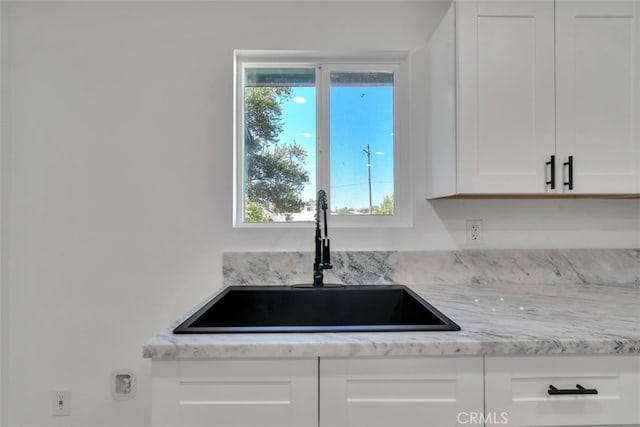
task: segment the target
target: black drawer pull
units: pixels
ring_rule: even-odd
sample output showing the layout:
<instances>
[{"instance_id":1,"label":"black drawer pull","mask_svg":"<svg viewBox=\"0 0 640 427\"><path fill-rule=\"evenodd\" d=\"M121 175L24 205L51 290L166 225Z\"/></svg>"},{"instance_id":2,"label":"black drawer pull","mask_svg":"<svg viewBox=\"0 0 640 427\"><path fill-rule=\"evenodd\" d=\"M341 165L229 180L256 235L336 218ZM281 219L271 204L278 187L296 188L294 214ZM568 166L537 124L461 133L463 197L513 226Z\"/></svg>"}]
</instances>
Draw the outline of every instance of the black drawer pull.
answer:
<instances>
[{"instance_id":1,"label":"black drawer pull","mask_svg":"<svg viewBox=\"0 0 640 427\"><path fill-rule=\"evenodd\" d=\"M545 182L546 184L550 186L550 189L555 189L555 155L551 155L549 161L545 163L545 165L550 167L549 168L550 179Z\"/></svg>"},{"instance_id":2,"label":"black drawer pull","mask_svg":"<svg viewBox=\"0 0 640 427\"><path fill-rule=\"evenodd\" d=\"M549 389L547 391L549 395L591 395L598 394L597 389L587 389L579 384L577 384L575 389L559 389L552 385L549 385Z\"/></svg>"}]
</instances>

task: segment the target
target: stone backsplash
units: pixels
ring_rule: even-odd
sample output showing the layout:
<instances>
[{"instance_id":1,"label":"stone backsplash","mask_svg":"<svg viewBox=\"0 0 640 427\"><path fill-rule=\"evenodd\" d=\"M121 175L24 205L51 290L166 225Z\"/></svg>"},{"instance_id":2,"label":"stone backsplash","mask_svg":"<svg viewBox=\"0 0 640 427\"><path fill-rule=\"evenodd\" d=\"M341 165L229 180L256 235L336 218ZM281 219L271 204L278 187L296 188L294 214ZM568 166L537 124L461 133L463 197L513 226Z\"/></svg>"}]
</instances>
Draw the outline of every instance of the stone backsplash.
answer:
<instances>
[{"instance_id":1,"label":"stone backsplash","mask_svg":"<svg viewBox=\"0 0 640 427\"><path fill-rule=\"evenodd\" d=\"M574 284L640 284L640 249L563 249L537 250L470 250L448 251L376 251L332 252L333 270L325 270L325 283L335 282L349 285L370 284L402 284L419 287L437 284L466 285L551 285ZM309 252L226 252L223 256L223 285L290 285L311 282L312 276L313 254Z\"/></svg>"}]
</instances>

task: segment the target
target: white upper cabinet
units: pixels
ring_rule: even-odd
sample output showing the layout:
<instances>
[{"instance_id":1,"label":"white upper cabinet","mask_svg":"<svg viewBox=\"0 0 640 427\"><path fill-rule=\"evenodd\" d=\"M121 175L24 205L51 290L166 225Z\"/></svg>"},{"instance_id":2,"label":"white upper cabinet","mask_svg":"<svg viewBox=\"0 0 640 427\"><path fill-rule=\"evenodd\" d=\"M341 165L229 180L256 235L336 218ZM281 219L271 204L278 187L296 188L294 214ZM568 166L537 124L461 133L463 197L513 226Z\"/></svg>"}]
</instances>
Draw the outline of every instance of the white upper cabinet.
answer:
<instances>
[{"instance_id":1,"label":"white upper cabinet","mask_svg":"<svg viewBox=\"0 0 640 427\"><path fill-rule=\"evenodd\" d=\"M553 1L525 2L458 2L458 26L459 118L458 184L460 193L539 193L545 190L545 163L554 151L554 98Z\"/></svg>"},{"instance_id":2,"label":"white upper cabinet","mask_svg":"<svg viewBox=\"0 0 640 427\"><path fill-rule=\"evenodd\" d=\"M640 192L638 135L635 130L640 117L636 107L640 94L636 70L638 60L637 1L586 1L564 0L510 1L471 1L455 1L427 46L427 192L429 198L463 194L492 194L635 193Z\"/></svg>"},{"instance_id":3,"label":"white upper cabinet","mask_svg":"<svg viewBox=\"0 0 640 427\"><path fill-rule=\"evenodd\" d=\"M638 158L638 90L638 31L636 18L640 1L585 1L557 0L556 7L557 154L563 164L568 162L571 155L573 164L573 191L579 193L633 193L639 191ZM568 182L568 167L563 167L564 181ZM565 191L570 191L567 185L563 185Z\"/></svg>"}]
</instances>

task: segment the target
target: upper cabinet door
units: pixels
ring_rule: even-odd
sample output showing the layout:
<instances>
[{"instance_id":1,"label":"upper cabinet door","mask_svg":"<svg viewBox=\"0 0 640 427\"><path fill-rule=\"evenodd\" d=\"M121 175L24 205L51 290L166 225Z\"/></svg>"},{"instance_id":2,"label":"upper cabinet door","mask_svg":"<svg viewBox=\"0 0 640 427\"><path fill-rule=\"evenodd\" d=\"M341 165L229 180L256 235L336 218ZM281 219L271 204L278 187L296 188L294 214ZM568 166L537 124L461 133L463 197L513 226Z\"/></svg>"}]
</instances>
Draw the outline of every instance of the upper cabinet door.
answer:
<instances>
[{"instance_id":1,"label":"upper cabinet door","mask_svg":"<svg viewBox=\"0 0 640 427\"><path fill-rule=\"evenodd\" d=\"M555 150L554 65L554 1L461 1L457 3L458 114L458 193L542 193L553 190L546 183L551 168L545 165Z\"/></svg>"},{"instance_id":2,"label":"upper cabinet door","mask_svg":"<svg viewBox=\"0 0 640 427\"><path fill-rule=\"evenodd\" d=\"M573 190L569 190L568 185L561 186L565 192L588 193L637 193L640 189L638 169L639 160L638 146L638 103L640 87L638 80L639 55L637 14L640 1L590 1L556 0L557 132L557 150L560 166L572 156L573 166ZM568 182L568 166L561 168L564 181Z\"/></svg>"}]
</instances>

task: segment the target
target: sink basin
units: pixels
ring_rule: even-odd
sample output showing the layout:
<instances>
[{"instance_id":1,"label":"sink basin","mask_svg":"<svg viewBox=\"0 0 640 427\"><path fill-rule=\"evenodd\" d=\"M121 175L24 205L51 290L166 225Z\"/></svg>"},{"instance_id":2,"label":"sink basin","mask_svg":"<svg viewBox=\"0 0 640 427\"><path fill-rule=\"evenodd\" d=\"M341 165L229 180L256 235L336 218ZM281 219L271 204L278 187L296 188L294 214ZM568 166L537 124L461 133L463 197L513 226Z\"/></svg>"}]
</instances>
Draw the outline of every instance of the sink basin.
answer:
<instances>
[{"instance_id":1,"label":"sink basin","mask_svg":"<svg viewBox=\"0 0 640 427\"><path fill-rule=\"evenodd\" d=\"M257 286L236 286L228 287L175 329L175 334L224 333L303 332L350 332L399 331L459 331L460 327L408 288L401 285L386 285L364 286L352 286L315 288L311 287Z\"/></svg>"}]
</instances>

